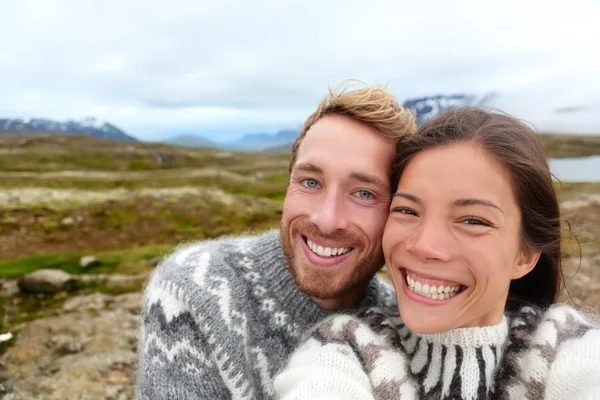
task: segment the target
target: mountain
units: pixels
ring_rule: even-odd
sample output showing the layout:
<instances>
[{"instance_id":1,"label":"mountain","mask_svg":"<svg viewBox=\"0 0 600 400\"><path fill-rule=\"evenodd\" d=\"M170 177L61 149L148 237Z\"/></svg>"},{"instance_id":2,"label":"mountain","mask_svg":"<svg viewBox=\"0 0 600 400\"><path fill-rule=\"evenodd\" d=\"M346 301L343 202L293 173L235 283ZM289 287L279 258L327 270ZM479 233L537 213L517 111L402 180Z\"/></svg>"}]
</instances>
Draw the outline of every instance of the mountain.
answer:
<instances>
[{"instance_id":1,"label":"mountain","mask_svg":"<svg viewBox=\"0 0 600 400\"><path fill-rule=\"evenodd\" d=\"M202 137L190 135L179 135L163 141L164 143L177 146L188 147L197 147L214 148L218 148L221 146L216 142Z\"/></svg>"},{"instance_id":2,"label":"mountain","mask_svg":"<svg viewBox=\"0 0 600 400\"><path fill-rule=\"evenodd\" d=\"M221 147L231 150L248 151L265 151L271 148L288 144L294 141L298 133L298 130L281 130L274 134L264 133L247 133L237 140L228 142L222 144Z\"/></svg>"},{"instance_id":3,"label":"mountain","mask_svg":"<svg viewBox=\"0 0 600 400\"><path fill-rule=\"evenodd\" d=\"M465 106L482 106L487 104L496 94L490 93L483 96L470 95L464 94L439 95L410 99L406 100L403 104L405 108L413 109L416 113L416 120L418 127L438 115L449 109Z\"/></svg>"},{"instance_id":4,"label":"mountain","mask_svg":"<svg viewBox=\"0 0 600 400\"><path fill-rule=\"evenodd\" d=\"M85 135L108 139L133 142L139 141L115 126L107 122L100 121L94 118L87 118L80 121L70 120L64 122L46 119L36 118L32 119L28 118L23 119L18 118L14 119L0 119L0 134L21 134L44 133L72 134Z\"/></svg>"}]
</instances>

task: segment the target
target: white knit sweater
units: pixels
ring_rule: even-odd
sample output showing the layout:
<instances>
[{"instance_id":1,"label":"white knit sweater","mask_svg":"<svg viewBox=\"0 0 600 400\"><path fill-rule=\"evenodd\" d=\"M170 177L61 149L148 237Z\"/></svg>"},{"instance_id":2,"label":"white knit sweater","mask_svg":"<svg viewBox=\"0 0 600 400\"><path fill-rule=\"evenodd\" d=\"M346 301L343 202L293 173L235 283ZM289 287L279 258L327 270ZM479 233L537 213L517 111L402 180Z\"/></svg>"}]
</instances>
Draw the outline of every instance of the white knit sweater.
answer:
<instances>
[{"instance_id":1,"label":"white knit sweater","mask_svg":"<svg viewBox=\"0 0 600 400\"><path fill-rule=\"evenodd\" d=\"M499 325L486 327L463 328L432 335L419 335L409 330L395 312L373 308L357 316L339 315L327 320L311 331L306 341L292 356L287 367L275 380L275 388L279 397L286 400L299 399L359 400L372 399L472 399L488 398L511 399L600 399L600 326L569 306L554 306L544 311L530 307L523 307L517 312L505 315Z\"/></svg>"}]
</instances>

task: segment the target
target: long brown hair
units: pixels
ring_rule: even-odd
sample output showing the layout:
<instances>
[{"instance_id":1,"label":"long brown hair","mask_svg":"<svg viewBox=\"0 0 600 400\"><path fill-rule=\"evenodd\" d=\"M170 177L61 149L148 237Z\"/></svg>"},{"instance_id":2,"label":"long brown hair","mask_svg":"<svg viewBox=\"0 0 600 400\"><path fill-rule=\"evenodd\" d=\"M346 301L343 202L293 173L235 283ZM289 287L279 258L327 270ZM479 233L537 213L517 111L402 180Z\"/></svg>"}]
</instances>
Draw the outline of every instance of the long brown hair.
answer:
<instances>
[{"instance_id":1,"label":"long brown hair","mask_svg":"<svg viewBox=\"0 0 600 400\"><path fill-rule=\"evenodd\" d=\"M523 122L507 114L476 108L461 108L446 112L422 126L415 135L399 143L397 154L392 167L392 180L397 183L408 162L418 153L427 149L459 142L472 142L480 146L502 164L509 174L513 190L522 215L521 238L522 244L542 253L533 271L523 277L511 282L507 306L511 307L524 303L546 307L556 301L562 287L563 281L561 265L561 227L559 206L552 180L552 176L544 148L536 132Z\"/></svg>"}]
</instances>

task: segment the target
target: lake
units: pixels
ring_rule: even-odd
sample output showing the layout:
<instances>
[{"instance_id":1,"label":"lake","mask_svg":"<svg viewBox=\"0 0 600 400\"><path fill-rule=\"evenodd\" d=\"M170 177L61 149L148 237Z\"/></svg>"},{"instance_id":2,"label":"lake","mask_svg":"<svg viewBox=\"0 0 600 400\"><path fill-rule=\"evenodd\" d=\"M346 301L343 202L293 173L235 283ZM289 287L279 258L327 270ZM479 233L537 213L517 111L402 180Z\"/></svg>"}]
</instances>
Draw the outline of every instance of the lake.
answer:
<instances>
[{"instance_id":1,"label":"lake","mask_svg":"<svg viewBox=\"0 0 600 400\"><path fill-rule=\"evenodd\" d=\"M568 158L556 158L550 159L551 170L555 174L557 178L563 181L596 182L600 182L600 156L590 156L592 157Z\"/></svg>"}]
</instances>

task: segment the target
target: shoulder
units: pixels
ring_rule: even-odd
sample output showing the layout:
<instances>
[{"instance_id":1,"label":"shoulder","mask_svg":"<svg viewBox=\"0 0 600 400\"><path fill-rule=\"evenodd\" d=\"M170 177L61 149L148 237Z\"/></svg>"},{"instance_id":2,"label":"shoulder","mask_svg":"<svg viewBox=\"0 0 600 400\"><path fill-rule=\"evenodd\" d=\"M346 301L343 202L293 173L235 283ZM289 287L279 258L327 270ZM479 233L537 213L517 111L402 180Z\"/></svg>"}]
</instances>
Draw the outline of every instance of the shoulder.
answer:
<instances>
[{"instance_id":1,"label":"shoulder","mask_svg":"<svg viewBox=\"0 0 600 400\"><path fill-rule=\"evenodd\" d=\"M397 335L397 331L402 325L397 309L380 307L373 307L362 310L355 314L336 314L324 320L307 333L312 338L320 342L338 342L343 341L358 344L362 346L369 344L383 345L392 341L391 338Z\"/></svg>"},{"instance_id":2,"label":"shoulder","mask_svg":"<svg viewBox=\"0 0 600 400\"><path fill-rule=\"evenodd\" d=\"M561 342L581 337L589 332L596 332L600 331L600 318L596 312L587 312L583 310L579 310L571 306L564 304L555 304L545 311L543 314L541 322L537 330L539 331L544 330L555 329L558 341Z\"/></svg>"},{"instance_id":3,"label":"shoulder","mask_svg":"<svg viewBox=\"0 0 600 400\"><path fill-rule=\"evenodd\" d=\"M148 307L157 302L165 304L170 301L174 306L173 308L189 307L206 309L207 297L214 298L212 294L218 295L222 290L213 290L216 285L226 285L230 287L230 291L242 284L239 271L250 253L256 253L255 246L266 237L274 235L264 234L260 236L247 236L227 237L211 240L192 243L180 246L169 255L164 258L152 273L146 286L144 292L145 301Z\"/></svg>"},{"instance_id":4,"label":"shoulder","mask_svg":"<svg viewBox=\"0 0 600 400\"><path fill-rule=\"evenodd\" d=\"M152 279L165 280L176 283L186 282L191 279L202 280L209 271L218 275L230 275L238 266L243 264L245 258L253 257L258 253L257 248L261 243L278 237L273 230L264 234L255 236L233 236L191 243L180 246L162 260L152 274Z\"/></svg>"},{"instance_id":5,"label":"shoulder","mask_svg":"<svg viewBox=\"0 0 600 400\"><path fill-rule=\"evenodd\" d=\"M546 390L546 398L595 398L600 392L600 321L597 314L587 313L566 305L557 305L550 308L546 313L535 335L537 337L545 337L548 344L556 343L556 348L549 372ZM539 352L547 357L550 346L539 347Z\"/></svg>"}]
</instances>

